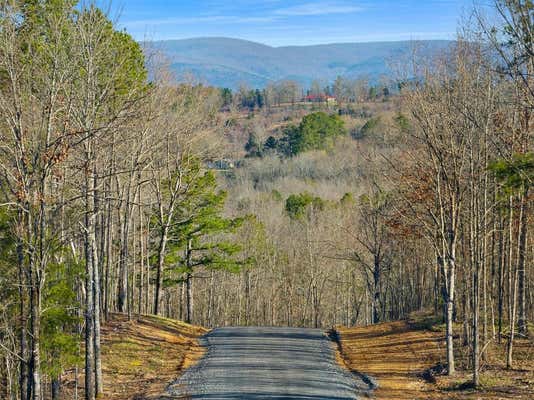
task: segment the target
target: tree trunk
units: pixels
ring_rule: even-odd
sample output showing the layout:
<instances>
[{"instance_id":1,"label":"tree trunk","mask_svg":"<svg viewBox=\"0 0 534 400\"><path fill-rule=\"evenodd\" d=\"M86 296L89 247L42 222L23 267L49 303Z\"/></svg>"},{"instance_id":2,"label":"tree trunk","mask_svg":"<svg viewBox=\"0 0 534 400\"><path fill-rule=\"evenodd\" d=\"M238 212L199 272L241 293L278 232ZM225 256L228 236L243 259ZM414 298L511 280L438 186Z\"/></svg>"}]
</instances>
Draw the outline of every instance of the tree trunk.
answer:
<instances>
[{"instance_id":1,"label":"tree trunk","mask_svg":"<svg viewBox=\"0 0 534 400\"><path fill-rule=\"evenodd\" d=\"M110 277L112 261L113 241L112 213L112 209L111 204L107 204L106 215L106 259L105 264L104 281L103 285L104 289L104 302L103 307L105 320L108 320L109 315L110 299Z\"/></svg>"},{"instance_id":2,"label":"tree trunk","mask_svg":"<svg viewBox=\"0 0 534 400\"><path fill-rule=\"evenodd\" d=\"M526 257L527 228L528 224L528 187L521 196L521 217L519 238L518 261L518 320L518 333L525 336L528 334L528 328L526 310L527 310L526 301L526 267L525 263Z\"/></svg>"},{"instance_id":3,"label":"tree trunk","mask_svg":"<svg viewBox=\"0 0 534 400\"><path fill-rule=\"evenodd\" d=\"M454 334L453 330L454 314L455 279L455 252L453 248L452 254L448 262L447 292L446 305L446 336L447 358L447 372L449 376L454 375L455 371L454 348Z\"/></svg>"},{"instance_id":4,"label":"tree trunk","mask_svg":"<svg viewBox=\"0 0 534 400\"><path fill-rule=\"evenodd\" d=\"M94 283L93 287L94 309L94 336L95 378L95 388L97 396L103 393L103 377L102 373L101 350L101 312L100 314L101 304L100 300L101 296L100 283L100 276L98 263L94 261ZM96 243L93 241L93 261L97 257L96 248Z\"/></svg>"},{"instance_id":5,"label":"tree trunk","mask_svg":"<svg viewBox=\"0 0 534 400\"><path fill-rule=\"evenodd\" d=\"M24 289L26 285L23 266L24 261L23 246L21 242L17 242L17 252L18 272L19 286L18 290L19 296L19 321L20 325L19 344L19 354L21 358L19 364L19 392L21 400L28 400L28 386L27 363L27 340L26 301L25 303L26 294ZM19 220L23 220L22 212L19 212Z\"/></svg>"},{"instance_id":6,"label":"tree trunk","mask_svg":"<svg viewBox=\"0 0 534 400\"><path fill-rule=\"evenodd\" d=\"M185 284L183 281L180 285L180 302L179 318L180 320L184 320L184 314L185 294Z\"/></svg>"},{"instance_id":7,"label":"tree trunk","mask_svg":"<svg viewBox=\"0 0 534 400\"><path fill-rule=\"evenodd\" d=\"M139 237L140 259L140 274L139 279L138 302L138 317L140 317L143 312L143 301L144 279L145 262L144 247L144 224L142 210L141 205L138 206L139 223L140 227L139 228ZM142 198L140 198L139 201L140 205L142 202Z\"/></svg>"},{"instance_id":8,"label":"tree trunk","mask_svg":"<svg viewBox=\"0 0 534 400\"><path fill-rule=\"evenodd\" d=\"M509 328L509 335L507 343L507 368L511 369L513 364L513 345L515 330L517 286L517 268L514 273L513 266L513 199L510 195L509 204L510 211L509 220L509 249L508 272L508 306Z\"/></svg>"},{"instance_id":9,"label":"tree trunk","mask_svg":"<svg viewBox=\"0 0 534 400\"><path fill-rule=\"evenodd\" d=\"M380 292L380 286L381 270L380 263L376 256L375 257L373 275L373 288L372 311L372 324L376 324L380 322L379 310Z\"/></svg>"},{"instance_id":10,"label":"tree trunk","mask_svg":"<svg viewBox=\"0 0 534 400\"><path fill-rule=\"evenodd\" d=\"M51 394L52 400L59 400L60 398L60 379L59 377L55 377L52 379L51 386Z\"/></svg>"},{"instance_id":11,"label":"tree trunk","mask_svg":"<svg viewBox=\"0 0 534 400\"><path fill-rule=\"evenodd\" d=\"M164 261L169 229L168 224L167 224L162 227L159 244L157 269L156 276L156 283L154 297L154 314L159 315L160 310L160 306L161 290L163 282L163 275Z\"/></svg>"},{"instance_id":12,"label":"tree trunk","mask_svg":"<svg viewBox=\"0 0 534 400\"><path fill-rule=\"evenodd\" d=\"M94 365L95 371L95 386L96 396L103 394L103 379L102 374L101 351L101 292L100 266L98 254L95 225L98 215L97 190L97 173L96 166L93 170L92 188L92 204L93 208L91 220L91 229L89 229L90 237L90 250L92 253L91 258L94 281L93 286L94 315L93 319L94 323L94 353L95 361Z\"/></svg>"},{"instance_id":13,"label":"tree trunk","mask_svg":"<svg viewBox=\"0 0 534 400\"><path fill-rule=\"evenodd\" d=\"M475 262L473 273L473 294L472 292L473 300L473 343L472 356L473 378L473 386L478 388L479 384L479 316L479 271L478 264L479 263Z\"/></svg>"},{"instance_id":14,"label":"tree trunk","mask_svg":"<svg viewBox=\"0 0 534 400\"><path fill-rule=\"evenodd\" d=\"M193 307L192 286L192 277L191 273L188 272L186 275L186 322L188 323L192 323L193 313Z\"/></svg>"},{"instance_id":15,"label":"tree trunk","mask_svg":"<svg viewBox=\"0 0 534 400\"><path fill-rule=\"evenodd\" d=\"M86 164L85 181L85 247L86 269L86 275L85 279L86 293L85 328L85 400L95 400L94 372L95 372L94 366L95 358L94 346L95 342L94 335L95 324L94 320L95 312L94 289L94 268L92 242L94 235L94 231L92 232L94 226L92 221L94 208L94 201L93 180L90 174L90 166ZM86 161L89 162L90 158L89 150L86 151Z\"/></svg>"},{"instance_id":16,"label":"tree trunk","mask_svg":"<svg viewBox=\"0 0 534 400\"><path fill-rule=\"evenodd\" d=\"M504 279L506 259L506 254L504 242L505 239L504 234L504 227L505 225L504 216L501 216L500 220L500 224L498 242L498 309L498 342L500 345L502 341L503 323L504 299Z\"/></svg>"},{"instance_id":17,"label":"tree trunk","mask_svg":"<svg viewBox=\"0 0 534 400\"><path fill-rule=\"evenodd\" d=\"M32 385L32 400L42 400L40 365L41 364L40 357L40 340L41 296L40 283L38 278L34 276L35 272L34 270L30 277L31 293L30 307L31 309L31 328L32 342L31 363Z\"/></svg>"},{"instance_id":18,"label":"tree trunk","mask_svg":"<svg viewBox=\"0 0 534 400\"><path fill-rule=\"evenodd\" d=\"M513 278L510 278L510 312L509 331L510 329L507 345L507 368L512 370L513 366L513 344L515 337L516 314L517 296L517 271L513 274ZM513 271L510 271L511 276Z\"/></svg>"},{"instance_id":19,"label":"tree trunk","mask_svg":"<svg viewBox=\"0 0 534 400\"><path fill-rule=\"evenodd\" d=\"M119 290L117 299L118 311L122 313L126 312L128 287L128 270L127 266L129 255L129 246L128 242L129 238L128 219L128 212L126 209L123 217L124 221L120 222L121 226L121 232L120 236L121 240L120 247L119 270Z\"/></svg>"},{"instance_id":20,"label":"tree trunk","mask_svg":"<svg viewBox=\"0 0 534 400\"><path fill-rule=\"evenodd\" d=\"M186 322L188 323L192 323L193 315L193 295L192 290L193 292L192 285L192 242L190 238L187 243L186 258L187 265L186 284L186 305L187 303Z\"/></svg>"}]
</instances>

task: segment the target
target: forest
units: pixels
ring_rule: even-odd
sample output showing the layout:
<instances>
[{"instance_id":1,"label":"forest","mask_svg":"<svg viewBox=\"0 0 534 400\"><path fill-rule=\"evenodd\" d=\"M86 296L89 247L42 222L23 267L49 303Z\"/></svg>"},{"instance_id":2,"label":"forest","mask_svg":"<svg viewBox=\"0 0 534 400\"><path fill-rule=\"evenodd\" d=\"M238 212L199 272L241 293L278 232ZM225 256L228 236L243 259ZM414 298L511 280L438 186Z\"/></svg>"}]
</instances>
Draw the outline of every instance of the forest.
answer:
<instances>
[{"instance_id":1,"label":"forest","mask_svg":"<svg viewBox=\"0 0 534 400\"><path fill-rule=\"evenodd\" d=\"M491 17L476 9L451 47L435 58L418 57L416 42L412 57L398 75L383 84L339 78L328 87L299 88L295 82L277 82L262 90L244 88L237 92L174 79L160 54L137 43L94 4L80 5L74 0L0 0L0 398L14 400L60 400L65 377L74 375L85 400L98 399L107 383L102 373L101 326L115 313L134 319L142 315L159 315L210 328L221 326L279 326L329 328L335 325L354 326L406 319L412 312L426 310L445 327L445 375L468 369L477 388L483 363L497 345L505 346L507 368L514 368L514 342L532 336L534 313L534 214L532 184L534 176L534 4L529 0L494 0ZM321 101L304 101L312 95Z\"/></svg>"}]
</instances>

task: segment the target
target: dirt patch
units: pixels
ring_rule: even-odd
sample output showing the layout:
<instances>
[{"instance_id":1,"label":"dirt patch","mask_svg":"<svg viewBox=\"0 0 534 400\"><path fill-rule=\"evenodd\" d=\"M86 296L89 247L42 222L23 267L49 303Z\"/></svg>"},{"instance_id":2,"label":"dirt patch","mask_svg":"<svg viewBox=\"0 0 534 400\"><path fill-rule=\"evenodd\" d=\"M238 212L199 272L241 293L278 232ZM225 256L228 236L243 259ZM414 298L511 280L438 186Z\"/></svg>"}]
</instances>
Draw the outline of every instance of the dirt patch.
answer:
<instances>
[{"instance_id":1,"label":"dirt patch","mask_svg":"<svg viewBox=\"0 0 534 400\"><path fill-rule=\"evenodd\" d=\"M102 358L105 392L102 398L107 400L158 399L168 384L178 377L184 369L190 366L202 357L203 351L197 340L202 334L207 333L206 329L186 324L182 322L154 316L143 316L130 321L123 315L113 315L110 321L102 327ZM75 382L71 374L63 392L63 399L74 399ZM83 386L83 374L78 377L79 386ZM79 399L83 394L83 390L79 389Z\"/></svg>"},{"instance_id":2,"label":"dirt patch","mask_svg":"<svg viewBox=\"0 0 534 400\"><path fill-rule=\"evenodd\" d=\"M494 345L488 352L482 367L481 376L482 388L478 390L469 388L470 371L461 369L454 377L443 376L445 361L445 338L441 326L420 320L402 321L355 328L335 327L338 334L343 363L355 372L369 375L377 381L378 389L373 393L376 399L406 400L429 399L534 399L534 363L532 357L533 343L526 339L518 340L515 346L514 355L516 362L514 370L506 370L503 362L504 346ZM458 355L458 364L462 365L468 353L457 343Z\"/></svg>"},{"instance_id":3,"label":"dirt patch","mask_svg":"<svg viewBox=\"0 0 534 400\"><path fill-rule=\"evenodd\" d=\"M348 328L338 327L342 355L349 368L354 371L369 375L377 380L378 388L375 393L376 399L406 399L427 398L426 393L429 389L419 374L432 366L439 357L443 343L443 334L427 331L414 331L408 321L401 321L364 327Z\"/></svg>"}]
</instances>

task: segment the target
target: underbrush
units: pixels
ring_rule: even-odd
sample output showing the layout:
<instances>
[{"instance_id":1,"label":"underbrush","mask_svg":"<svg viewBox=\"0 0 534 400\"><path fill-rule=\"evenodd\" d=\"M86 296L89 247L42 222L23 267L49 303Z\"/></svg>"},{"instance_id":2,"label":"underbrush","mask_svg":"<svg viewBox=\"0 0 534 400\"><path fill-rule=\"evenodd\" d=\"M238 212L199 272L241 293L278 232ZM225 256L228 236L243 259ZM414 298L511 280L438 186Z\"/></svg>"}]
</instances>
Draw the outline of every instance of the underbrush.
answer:
<instances>
[{"instance_id":1,"label":"underbrush","mask_svg":"<svg viewBox=\"0 0 534 400\"><path fill-rule=\"evenodd\" d=\"M103 398L107 400L128 400L136 398L143 399L160 398L168 384L178 377L181 371L199 359L204 352L198 344L197 338L206 333L206 329L186 324L182 322L161 317L151 316L142 316L129 321L125 315L113 314L110 319L102 328L102 361L105 393ZM83 375L76 376L75 371L71 371L65 378L62 399L68 400L75 398L77 393L79 398L83 398Z\"/></svg>"},{"instance_id":2,"label":"underbrush","mask_svg":"<svg viewBox=\"0 0 534 400\"><path fill-rule=\"evenodd\" d=\"M517 338L514 342L514 368L506 369L506 337L499 343L492 339L487 345L481 357L480 386L476 388L472 385L472 377L470 353L470 343L465 344L461 335L464 326L455 323L455 357L457 370L454 376L446 376L445 339L445 325L442 317L434 315L431 311L411 313L409 320L352 328L339 328L343 358L351 368L377 378L379 387L375 397L379 399L441 399L526 399L534 399L534 341L530 338Z\"/></svg>"}]
</instances>

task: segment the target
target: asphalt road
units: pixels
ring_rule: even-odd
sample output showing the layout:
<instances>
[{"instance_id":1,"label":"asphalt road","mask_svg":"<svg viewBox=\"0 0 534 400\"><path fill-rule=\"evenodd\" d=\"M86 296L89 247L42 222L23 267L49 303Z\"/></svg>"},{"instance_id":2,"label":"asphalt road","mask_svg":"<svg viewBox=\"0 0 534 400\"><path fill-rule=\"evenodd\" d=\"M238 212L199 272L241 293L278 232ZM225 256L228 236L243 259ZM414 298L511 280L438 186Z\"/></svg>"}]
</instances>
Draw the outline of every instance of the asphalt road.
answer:
<instances>
[{"instance_id":1,"label":"asphalt road","mask_svg":"<svg viewBox=\"0 0 534 400\"><path fill-rule=\"evenodd\" d=\"M357 399L369 390L369 385L362 379L341 368L335 360L334 345L322 330L312 329L288 328L229 327L215 329L202 338L202 343L207 349L207 353L197 365L187 370L182 377L168 387L168 394L174 398L193 399L275 399L344 400Z\"/></svg>"}]
</instances>

